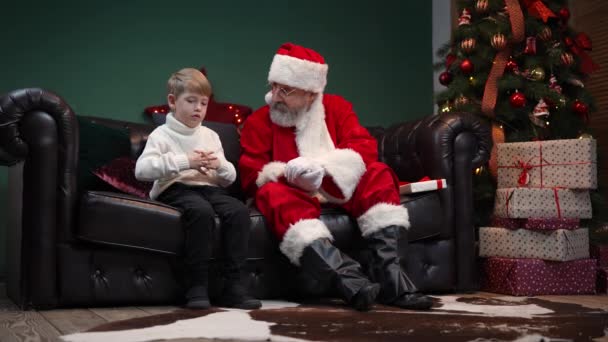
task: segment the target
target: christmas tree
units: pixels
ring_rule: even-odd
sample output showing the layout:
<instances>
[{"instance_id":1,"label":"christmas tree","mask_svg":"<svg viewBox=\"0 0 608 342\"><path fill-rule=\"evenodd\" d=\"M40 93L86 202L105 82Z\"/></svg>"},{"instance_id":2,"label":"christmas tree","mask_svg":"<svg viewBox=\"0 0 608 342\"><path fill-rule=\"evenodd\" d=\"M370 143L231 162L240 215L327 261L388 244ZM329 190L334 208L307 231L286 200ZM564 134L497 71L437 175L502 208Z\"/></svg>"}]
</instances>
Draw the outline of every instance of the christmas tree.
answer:
<instances>
[{"instance_id":1,"label":"christmas tree","mask_svg":"<svg viewBox=\"0 0 608 342\"><path fill-rule=\"evenodd\" d=\"M435 66L443 70L438 80L447 88L435 97L441 113L456 111L472 112L491 121L494 143L560 139L585 138L593 137L588 127L591 113L596 110L592 97L583 84L598 67L587 53L591 48L591 41L585 33L575 31L569 26L570 12L566 0L460 0L457 6L459 15L458 26L452 31L452 40L439 50L438 54L444 61ZM475 190L478 213L485 213L476 217L478 225L487 224L495 194L496 155L494 151L487 170L478 169ZM604 208L598 192L594 192L594 207ZM596 215L602 222L607 220L603 217ZM595 210L598 214L606 210Z\"/></svg>"}]
</instances>

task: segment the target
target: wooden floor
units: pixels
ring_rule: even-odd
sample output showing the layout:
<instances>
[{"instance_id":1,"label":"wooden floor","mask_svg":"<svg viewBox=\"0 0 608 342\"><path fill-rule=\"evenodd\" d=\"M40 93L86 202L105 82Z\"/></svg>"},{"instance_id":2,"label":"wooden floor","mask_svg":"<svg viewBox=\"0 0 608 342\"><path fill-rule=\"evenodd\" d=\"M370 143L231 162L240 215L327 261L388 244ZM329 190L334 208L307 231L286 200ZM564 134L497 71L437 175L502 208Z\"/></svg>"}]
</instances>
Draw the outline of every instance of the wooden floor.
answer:
<instances>
[{"instance_id":1,"label":"wooden floor","mask_svg":"<svg viewBox=\"0 0 608 342\"><path fill-rule=\"evenodd\" d=\"M41 311L21 311L5 296L5 285L0 283L0 342L9 342L40 341L60 341L59 336L87 330L105 323L133 318L165 313L180 309L177 307L170 306L156 307L132 307L110 308L64 309ZM603 295L588 296L539 296L538 298L559 302L580 304L592 308L602 309L608 311L608 295ZM501 295L480 292L480 293L465 295L479 297L496 297ZM608 338L603 338L596 341L608 341ZM198 339L197 341L212 341L207 339ZM186 341L195 341L191 338Z\"/></svg>"}]
</instances>

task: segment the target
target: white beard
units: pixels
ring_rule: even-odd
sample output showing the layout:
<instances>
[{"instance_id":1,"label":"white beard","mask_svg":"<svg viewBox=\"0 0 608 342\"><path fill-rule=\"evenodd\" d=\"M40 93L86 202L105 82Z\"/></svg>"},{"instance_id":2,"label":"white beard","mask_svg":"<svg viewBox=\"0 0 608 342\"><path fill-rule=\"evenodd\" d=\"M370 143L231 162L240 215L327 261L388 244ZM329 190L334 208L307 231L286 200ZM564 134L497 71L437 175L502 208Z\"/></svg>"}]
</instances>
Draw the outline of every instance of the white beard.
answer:
<instances>
[{"instance_id":1,"label":"white beard","mask_svg":"<svg viewBox=\"0 0 608 342\"><path fill-rule=\"evenodd\" d=\"M290 111L282 104L278 104L270 105L270 113L271 121L277 125L283 127L295 127L296 143L298 150L300 156L315 158L335 149L333 142L329 134L325 121L325 113L322 101L322 93L313 102L309 108L295 112Z\"/></svg>"},{"instance_id":2,"label":"white beard","mask_svg":"<svg viewBox=\"0 0 608 342\"><path fill-rule=\"evenodd\" d=\"M284 104L280 103L270 104L270 113L271 121L279 126L284 127L301 127L308 119L309 115L307 115L310 109L293 111L288 109Z\"/></svg>"}]
</instances>

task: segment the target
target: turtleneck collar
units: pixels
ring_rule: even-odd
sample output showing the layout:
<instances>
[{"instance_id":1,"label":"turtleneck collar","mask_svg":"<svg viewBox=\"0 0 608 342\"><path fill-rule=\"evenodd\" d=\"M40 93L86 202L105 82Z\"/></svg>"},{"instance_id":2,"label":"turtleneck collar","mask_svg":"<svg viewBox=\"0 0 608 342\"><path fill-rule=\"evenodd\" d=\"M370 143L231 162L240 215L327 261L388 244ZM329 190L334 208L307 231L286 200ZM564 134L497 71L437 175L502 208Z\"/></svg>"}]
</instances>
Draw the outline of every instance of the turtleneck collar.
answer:
<instances>
[{"instance_id":1,"label":"turtleneck collar","mask_svg":"<svg viewBox=\"0 0 608 342\"><path fill-rule=\"evenodd\" d=\"M166 125L171 129L177 132L178 133L185 135L191 135L195 133L198 129L200 126L193 128L191 128L187 126L175 118L172 112L169 112L166 116Z\"/></svg>"}]
</instances>

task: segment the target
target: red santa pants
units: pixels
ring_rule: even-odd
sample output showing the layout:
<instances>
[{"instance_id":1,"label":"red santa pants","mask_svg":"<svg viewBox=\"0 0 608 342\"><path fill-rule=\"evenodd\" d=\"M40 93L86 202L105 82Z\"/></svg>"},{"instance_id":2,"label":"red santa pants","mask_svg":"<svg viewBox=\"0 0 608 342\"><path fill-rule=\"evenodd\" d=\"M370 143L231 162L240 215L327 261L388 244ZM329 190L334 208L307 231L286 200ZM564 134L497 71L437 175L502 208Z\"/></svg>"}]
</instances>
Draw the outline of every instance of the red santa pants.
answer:
<instances>
[{"instance_id":1,"label":"red santa pants","mask_svg":"<svg viewBox=\"0 0 608 342\"><path fill-rule=\"evenodd\" d=\"M279 182L268 182L258 189L255 200L257 207L269 223L278 239L282 241L283 237L291 225L303 219L314 219L319 218L321 210L318 199L310 196L307 192L281 181ZM385 163L375 162L368 166L350 200L343 204L336 205L343 208L352 216L356 218L367 212L369 208L379 203L386 203L399 205L400 201L398 191L398 180L395 174Z\"/></svg>"}]
</instances>

